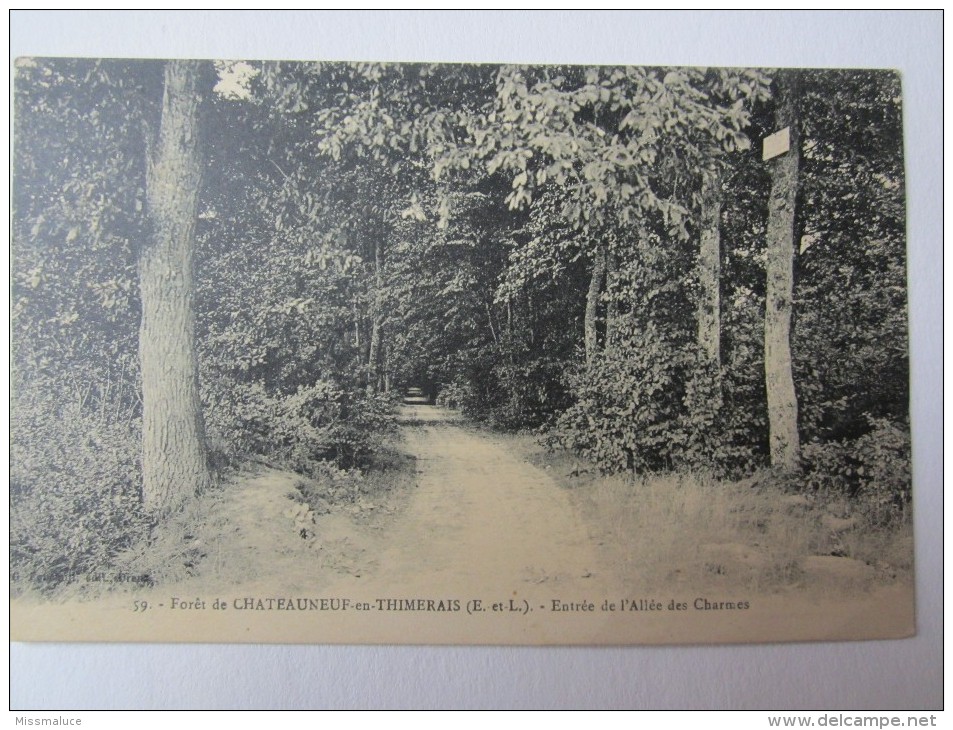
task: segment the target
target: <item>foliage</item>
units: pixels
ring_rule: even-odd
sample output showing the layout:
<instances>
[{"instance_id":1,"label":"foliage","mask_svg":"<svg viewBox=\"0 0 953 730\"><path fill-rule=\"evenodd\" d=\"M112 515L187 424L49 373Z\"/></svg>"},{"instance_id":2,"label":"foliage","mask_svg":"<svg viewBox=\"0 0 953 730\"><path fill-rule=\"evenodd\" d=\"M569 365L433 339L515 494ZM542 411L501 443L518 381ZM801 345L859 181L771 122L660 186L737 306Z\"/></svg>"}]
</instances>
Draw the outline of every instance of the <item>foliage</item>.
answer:
<instances>
[{"instance_id":1,"label":"foliage","mask_svg":"<svg viewBox=\"0 0 953 730\"><path fill-rule=\"evenodd\" d=\"M21 588L28 584L45 591L82 576L95 581L137 580L137 576L124 575L116 558L122 551L147 533L151 524L140 503L139 425L137 416L112 399L84 405L68 393L56 392L52 381L17 382L17 401L11 415L11 461L10 465L11 521L10 567L12 584Z\"/></svg>"},{"instance_id":2,"label":"foliage","mask_svg":"<svg viewBox=\"0 0 953 730\"><path fill-rule=\"evenodd\" d=\"M804 446L805 485L809 490L827 495L833 494L851 498L856 505L855 509L872 524L884 525L902 519L907 513L911 499L909 429L883 418L868 416L869 431L858 438L824 442L814 441Z\"/></svg>"},{"instance_id":3,"label":"foliage","mask_svg":"<svg viewBox=\"0 0 953 730\"><path fill-rule=\"evenodd\" d=\"M386 394L371 394L343 388L329 381L319 381L311 386L302 386L289 395L272 393L260 382L243 383L225 380L206 390L207 409L211 416L208 426L213 446L234 460L256 455L304 474L312 473L324 461L332 462L340 469L367 467L372 457L384 447L384 438L395 433L394 402Z\"/></svg>"},{"instance_id":4,"label":"foliage","mask_svg":"<svg viewBox=\"0 0 953 730\"><path fill-rule=\"evenodd\" d=\"M574 404L556 418L553 442L577 450L602 470L610 473L627 470L650 471L672 468L680 447L684 445L684 434L673 436L672 430L681 411L681 374L684 368L684 356L652 323L641 332L639 347L623 356L620 348L605 353L589 368L569 376L568 384L575 397Z\"/></svg>"},{"instance_id":5,"label":"foliage","mask_svg":"<svg viewBox=\"0 0 953 730\"><path fill-rule=\"evenodd\" d=\"M96 580L136 578L119 575L115 555L150 528L140 505L140 409L136 345L139 321L135 255L143 230L145 121L156 106L160 75L146 63L29 58L17 62L14 99L16 143L12 162L15 170L11 304L11 379L11 579L46 589L83 575Z\"/></svg>"},{"instance_id":6,"label":"foliage","mask_svg":"<svg viewBox=\"0 0 953 730\"><path fill-rule=\"evenodd\" d=\"M598 222L604 210L617 209L624 224L652 214L662 214L672 235L686 238L690 211L683 201L662 194L656 183L660 172L671 175L707 163L712 148L738 152L751 146L743 131L749 117L746 100L768 98L767 77L757 70L584 67L506 67L501 68L497 78L496 101L489 113L477 115L472 123L473 155L485 161L489 175L501 169L511 175L512 189L506 203L518 208L531 203L536 189L550 182L566 192L563 215L575 229L587 229L590 221Z\"/></svg>"},{"instance_id":7,"label":"foliage","mask_svg":"<svg viewBox=\"0 0 953 730\"><path fill-rule=\"evenodd\" d=\"M136 257L138 242L144 232L141 212L144 206L143 123L154 101L147 64L60 60L18 61L14 102L16 143L13 159L16 181L13 196L15 246L12 259L11 316L13 366L32 377L47 378L47 386L74 391L84 403L90 398L118 398L124 402L133 402L139 362L135 356L139 320ZM139 144L139 154L130 152Z\"/></svg>"}]
</instances>

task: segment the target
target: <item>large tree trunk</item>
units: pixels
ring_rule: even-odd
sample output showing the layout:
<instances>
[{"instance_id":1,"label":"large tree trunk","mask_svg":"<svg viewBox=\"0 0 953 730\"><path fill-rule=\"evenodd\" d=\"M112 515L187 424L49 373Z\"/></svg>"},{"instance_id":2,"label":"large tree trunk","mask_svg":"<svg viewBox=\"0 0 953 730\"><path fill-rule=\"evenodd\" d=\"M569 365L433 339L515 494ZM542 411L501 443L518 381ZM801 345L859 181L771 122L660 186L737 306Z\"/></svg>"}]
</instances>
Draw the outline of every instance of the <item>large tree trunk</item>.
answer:
<instances>
[{"instance_id":1,"label":"large tree trunk","mask_svg":"<svg viewBox=\"0 0 953 730\"><path fill-rule=\"evenodd\" d=\"M166 66L160 129L157 144L147 163L147 207L152 225L151 237L143 246L139 266L142 315L139 340L143 404L142 462L143 472L143 502L148 509L164 516L207 487L210 481L206 452L194 334L193 289L193 243L201 170L196 133L198 108L197 67L193 62L171 61Z\"/></svg>"},{"instance_id":2,"label":"large tree trunk","mask_svg":"<svg viewBox=\"0 0 953 730\"><path fill-rule=\"evenodd\" d=\"M594 252L593 267L587 297L584 324L584 339L586 363L591 365L598 351L598 307L602 291L603 281L605 277L607 264L605 247L600 245Z\"/></svg>"},{"instance_id":3,"label":"large tree trunk","mask_svg":"<svg viewBox=\"0 0 953 730\"><path fill-rule=\"evenodd\" d=\"M721 370L720 347L721 324L720 319L720 253L721 175L713 169L704 171L702 177L700 219L700 234L698 270L700 292L698 302L697 324L698 328L697 338L705 369L711 382L716 405L721 406Z\"/></svg>"},{"instance_id":4,"label":"large tree trunk","mask_svg":"<svg viewBox=\"0 0 953 730\"><path fill-rule=\"evenodd\" d=\"M782 72L776 78L778 93L776 116L777 129L790 128L790 150L769 162L772 181L767 225L765 337L765 367L771 462L772 466L788 471L796 470L799 466L800 450L798 428L798 404L793 380L790 339L794 278L795 234L795 208L798 189L800 136L798 126L795 72Z\"/></svg>"}]
</instances>

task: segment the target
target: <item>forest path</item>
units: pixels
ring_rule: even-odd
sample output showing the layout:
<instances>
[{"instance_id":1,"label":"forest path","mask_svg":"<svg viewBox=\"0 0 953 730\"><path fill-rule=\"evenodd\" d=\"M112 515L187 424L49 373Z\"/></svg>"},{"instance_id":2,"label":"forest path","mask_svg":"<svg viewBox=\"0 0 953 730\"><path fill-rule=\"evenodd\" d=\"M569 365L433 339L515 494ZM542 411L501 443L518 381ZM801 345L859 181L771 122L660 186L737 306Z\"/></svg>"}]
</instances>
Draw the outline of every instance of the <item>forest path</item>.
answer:
<instances>
[{"instance_id":1,"label":"forest path","mask_svg":"<svg viewBox=\"0 0 953 730\"><path fill-rule=\"evenodd\" d=\"M371 557L361 580L382 589L390 588L400 594L443 595L502 590L507 597L525 587L552 589L562 595L570 595L578 590L595 597L612 585L611 577L601 572L593 543L581 516L573 508L566 494L546 472L526 462L507 446L504 438L472 430L453 412L434 406L404 405L401 414L405 450L416 457L417 485L404 509L380 532L380 551Z\"/></svg>"}]
</instances>

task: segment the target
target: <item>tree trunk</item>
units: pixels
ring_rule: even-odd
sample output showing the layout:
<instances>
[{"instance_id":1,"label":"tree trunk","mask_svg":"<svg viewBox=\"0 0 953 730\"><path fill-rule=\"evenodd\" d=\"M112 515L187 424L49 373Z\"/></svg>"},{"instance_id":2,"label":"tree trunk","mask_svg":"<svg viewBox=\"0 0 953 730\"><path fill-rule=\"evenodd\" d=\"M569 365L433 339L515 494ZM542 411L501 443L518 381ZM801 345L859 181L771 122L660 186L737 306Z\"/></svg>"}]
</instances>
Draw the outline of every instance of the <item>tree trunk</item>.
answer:
<instances>
[{"instance_id":1,"label":"tree trunk","mask_svg":"<svg viewBox=\"0 0 953 730\"><path fill-rule=\"evenodd\" d=\"M703 171L702 178L700 220L700 235L698 269L700 292L698 302L698 343L703 359L703 367L711 381L713 398L717 402L711 405L720 406L721 401L720 320L720 228L721 206L721 178L716 169Z\"/></svg>"},{"instance_id":2,"label":"tree trunk","mask_svg":"<svg viewBox=\"0 0 953 730\"><path fill-rule=\"evenodd\" d=\"M202 173L197 143L198 111L197 66L192 63L171 60L166 67L161 122L157 147L148 162L146 201L152 224L151 239L144 244L139 262L139 283L142 301L142 320L139 331L139 356L142 372L142 496L146 508L165 516L206 488L211 480L205 451L205 433L199 389L198 361L195 350L195 317L192 307L192 255L199 187Z\"/></svg>"},{"instance_id":3,"label":"tree trunk","mask_svg":"<svg viewBox=\"0 0 953 730\"><path fill-rule=\"evenodd\" d=\"M790 339L794 278L795 234L795 208L798 189L800 136L798 126L795 72L781 71L777 77L778 97L776 113L777 128L790 127L790 150L769 163L772 183L768 211L766 265L765 342L765 367L771 466L793 472L799 467L800 450L798 428L798 405L793 379Z\"/></svg>"},{"instance_id":4,"label":"tree trunk","mask_svg":"<svg viewBox=\"0 0 953 730\"><path fill-rule=\"evenodd\" d=\"M484 304L490 330L493 341L498 350L502 353L502 345L493 322L492 310L491 307L490 302L485 300Z\"/></svg>"},{"instance_id":5,"label":"tree trunk","mask_svg":"<svg viewBox=\"0 0 953 730\"><path fill-rule=\"evenodd\" d=\"M143 404L142 464L143 472L143 500L147 509L166 516L207 487L211 477L207 462L194 331L192 255L201 171L196 133L198 107L197 66L192 62L174 61L167 63L158 142L148 161L147 184L147 207L152 225L151 239L144 243L139 264L142 315L139 340Z\"/></svg>"},{"instance_id":6,"label":"tree trunk","mask_svg":"<svg viewBox=\"0 0 953 730\"><path fill-rule=\"evenodd\" d=\"M584 340L586 361L587 365L592 363L598 350L598 334L597 330L598 318L598 308L607 266L605 247L599 245L594 254L593 267L587 297L584 324Z\"/></svg>"},{"instance_id":7,"label":"tree trunk","mask_svg":"<svg viewBox=\"0 0 953 730\"><path fill-rule=\"evenodd\" d=\"M372 301L373 310L371 314L372 326L368 358L368 392L380 390L380 364L382 317L382 247L381 232L376 233L374 253L375 259L375 289Z\"/></svg>"},{"instance_id":8,"label":"tree trunk","mask_svg":"<svg viewBox=\"0 0 953 730\"><path fill-rule=\"evenodd\" d=\"M620 310L617 289L618 263L614 252L606 252L606 276L605 287L609 300L606 307L606 317L604 348L607 348L614 343L617 333L620 315Z\"/></svg>"}]
</instances>

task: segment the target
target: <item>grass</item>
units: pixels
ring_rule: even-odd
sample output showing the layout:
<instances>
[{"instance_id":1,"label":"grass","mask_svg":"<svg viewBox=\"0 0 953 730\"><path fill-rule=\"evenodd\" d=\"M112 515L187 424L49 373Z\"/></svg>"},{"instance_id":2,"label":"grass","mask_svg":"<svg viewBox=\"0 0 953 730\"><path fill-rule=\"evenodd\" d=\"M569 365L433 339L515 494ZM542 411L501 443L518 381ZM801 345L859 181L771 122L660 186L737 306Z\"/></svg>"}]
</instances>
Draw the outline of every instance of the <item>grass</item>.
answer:
<instances>
[{"instance_id":1,"label":"grass","mask_svg":"<svg viewBox=\"0 0 953 730\"><path fill-rule=\"evenodd\" d=\"M588 523L590 532L621 579L628 585L647 590L664 587L741 589L764 593L795 589L829 590L835 586L849 590L865 590L879 583L912 579L913 546L910 520L886 528L869 523L849 501L794 494L768 472L737 482L721 482L702 472L602 476L568 452L547 452L526 434L516 440L525 457L553 476Z\"/></svg>"}]
</instances>

